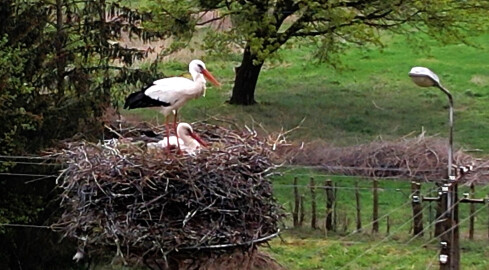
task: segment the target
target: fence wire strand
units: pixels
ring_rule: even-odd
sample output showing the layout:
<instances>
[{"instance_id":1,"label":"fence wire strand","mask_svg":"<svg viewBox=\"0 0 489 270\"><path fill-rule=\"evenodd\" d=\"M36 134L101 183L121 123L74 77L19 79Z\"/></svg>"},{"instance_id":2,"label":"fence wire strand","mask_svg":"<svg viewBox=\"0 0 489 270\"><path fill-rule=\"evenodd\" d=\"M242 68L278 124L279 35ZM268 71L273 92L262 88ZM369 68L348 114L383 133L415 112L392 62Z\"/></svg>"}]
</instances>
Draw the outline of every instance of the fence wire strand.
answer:
<instances>
[{"instance_id":1,"label":"fence wire strand","mask_svg":"<svg viewBox=\"0 0 489 270\"><path fill-rule=\"evenodd\" d=\"M429 261L430 262L427 267L426 270L427 270L431 269L435 262L436 262L439 255L437 252Z\"/></svg>"},{"instance_id":2,"label":"fence wire strand","mask_svg":"<svg viewBox=\"0 0 489 270\"><path fill-rule=\"evenodd\" d=\"M390 239L394 233L400 231L401 229L402 228L413 221L415 217L414 216L399 226L397 228L393 233L383 238L382 240L378 242L374 245L366 250L362 253L348 262L348 263L343 266L339 268L339 270L343 269L359 259L382 244L386 241Z\"/></svg>"},{"instance_id":3,"label":"fence wire strand","mask_svg":"<svg viewBox=\"0 0 489 270\"><path fill-rule=\"evenodd\" d=\"M10 155L0 155L0 159L8 159L13 160L18 159L37 160L56 160L59 158L57 154L51 154L53 155L38 156L34 156Z\"/></svg>"},{"instance_id":4,"label":"fence wire strand","mask_svg":"<svg viewBox=\"0 0 489 270\"><path fill-rule=\"evenodd\" d=\"M371 167L349 166L336 166L324 165L308 166L286 165L281 166L284 168L290 168L290 170L302 169L323 170L350 170L369 171L373 171L396 172L404 172L408 173L413 171L412 170L400 168L396 168L376 167ZM417 170L417 172L438 172L443 171L440 169L437 169L433 170Z\"/></svg>"},{"instance_id":5,"label":"fence wire strand","mask_svg":"<svg viewBox=\"0 0 489 270\"><path fill-rule=\"evenodd\" d=\"M364 227L368 227L379 220L380 220L393 213L403 208L410 203L412 203L410 199L403 204L380 217L376 220L372 221L369 223L363 226ZM350 233L336 240L337 242L341 242L345 240L347 238L361 231L359 230L355 230ZM327 247L323 247L316 250L310 255L308 257L319 254ZM408 223L412 221L414 217L404 224L399 227L401 227ZM382 241L386 241L387 237L382 240ZM396 232L401 229L399 228L394 232ZM413 191L413 193L411 195L415 193ZM367 250L368 251L371 249ZM340 268L341 269L344 267Z\"/></svg>"},{"instance_id":6,"label":"fence wire strand","mask_svg":"<svg viewBox=\"0 0 489 270\"><path fill-rule=\"evenodd\" d=\"M446 213L450 212L451 211L459 204L460 204L461 200L460 199L457 201L449 208L438 217L432 222L425 227L422 231L415 235L408 241L404 244L407 245L417 238L423 233L432 228L432 226L438 223L445 218Z\"/></svg>"},{"instance_id":7,"label":"fence wire strand","mask_svg":"<svg viewBox=\"0 0 489 270\"><path fill-rule=\"evenodd\" d=\"M444 218L445 213L449 212L450 211L457 205L461 203L461 197L459 200L455 202L452 206L443 213L432 222L426 226L425 227L423 230L416 235L412 237L409 241L404 244L407 245L417 238L423 233L430 229L432 229L433 225L434 225ZM489 186L487 186L482 189L484 190L489 187ZM471 214L469 217L472 216ZM436 239L435 237L434 239Z\"/></svg>"},{"instance_id":8,"label":"fence wire strand","mask_svg":"<svg viewBox=\"0 0 489 270\"><path fill-rule=\"evenodd\" d=\"M0 163L12 163L15 165L19 164L26 165L45 166L60 166L65 165L61 163L45 162L30 162L26 161L10 160L4 160L0 159Z\"/></svg>"},{"instance_id":9,"label":"fence wire strand","mask_svg":"<svg viewBox=\"0 0 489 270\"><path fill-rule=\"evenodd\" d=\"M370 191L374 189L373 187L357 187L359 188L354 187L338 186L330 187L332 186L318 185L313 185L313 186L305 184L299 184L295 185L291 184L273 184L274 188L275 187L294 188L295 187L307 189L311 188L324 189L333 189L333 190L337 189L342 190L365 190ZM411 191L411 188L391 188L379 187L378 190L389 190L396 191L407 190Z\"/></svg>"},{"instance_id":10,"label":"fence wire strand","mask_svg":"<svg viewBox=\"0 0 489 270\"><path fill-rule=\"evenodd\" d=\"M20 224L4 223L0 223L0 227L14 227L29 228L46 229L52 229L52 227L50 226L41 225L25 224Z\"/></svg>"},{"instance_id":11,"label":"fence wire strand","mask_svg":"<svg viewBox=\"0 0 489 270\"><path fill-rule=\"evenodd\" d=\"M472 214L465 218L461 220L459 220L458 224L451 227L449 229L442 233L437 237L435 237L431 239L419 246L413 250L410 251L410 253L412 253L417 250L426 246L437 240L439 240L439 237L443 236L446 234L451 232L451 231L465 222L471 218L469 217L475 216L475 215L483 210L485 210L489 205L484 205L486 206L481 207Z\"/></svg>"}]
</instances>

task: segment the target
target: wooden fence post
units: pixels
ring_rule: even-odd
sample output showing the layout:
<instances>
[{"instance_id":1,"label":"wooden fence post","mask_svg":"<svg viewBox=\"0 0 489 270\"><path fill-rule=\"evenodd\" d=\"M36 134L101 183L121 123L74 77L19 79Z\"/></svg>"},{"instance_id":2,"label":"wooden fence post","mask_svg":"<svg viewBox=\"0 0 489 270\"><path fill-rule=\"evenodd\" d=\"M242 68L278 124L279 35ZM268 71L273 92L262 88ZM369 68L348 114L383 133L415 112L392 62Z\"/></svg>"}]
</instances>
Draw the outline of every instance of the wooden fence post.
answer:
<instances>
[{"instance_id":1,"label":"wooden fence post","mask_svg":"<svg viewBox=\"0 0 489 270\"><path fill-rule=\"evenodd\" d=\"M332 183L333 190L334 190L333 194L334 194L335 201L333 205L333 228L338 228L337 223L338 225L338 220L337 201L339 189L336 188L336 183Z\"/></svg>"},{"instance_id":2,"label":"wooden fence post","mask_svg":"<svg viewBox=\"0 0 489 270\"><path fill-rule=\"evenodd\" d=\"M430 200L429 205L429 223L430 225L433 221L432 212L432 203ZM432 230L429 230L429 238L432 239L433 235L433 234Z\"/></svg>"},{"instance_id":3,"label":"wooden fence post","mask_svg":"<svg viewBox=\"0 0 489 270\"><path fill-rule=\"evenodd\" d=\"M372 233L378 233L379 231L378 211L378 180L373 180L373 215L372 219L373 219L372 229Z\"/></svg>"},{"instance_id":4,"label":"wooden fence post","mask_svg":"<svg viewBox=\"0 0 489 270\"><path fill-rule=\"evenodd\" d=\"M487 219L487 236L489 239L489 193L484 199L484 206L487 207L487 214L488 212Z\"/></svg>"},{"instance_id":5,"label":"wooden fence post","mask_svg":"<svg viewBox=\"0 0 489 270\"><path fill-rule=\"evenodd\" d=\"M360 195L358 186L358 182L355 182L355 190L356 208L356 230L359 232L361 232L362 228L361 216L361 212Z\"/></svg>"},{"instance_id":6,"label":"wooden fence post","mask_svg":"<svg viewBox=\"0 0 489 270\"><path fill-rule=\"evenodd\" d=\"M349 223L348 215L345 213L343 220L343 233L346 233L348 231L348 227Z\"/></svg>"},{"instance_id":7,"label":"wooden fence post","mask_svg":"<svg viewBox=\"0 0 489 270\"><path fill-rule=\"evenodd\" d=\"M299 225L299 215L300 201L300 197L297 184L298 182L297 176L296 178L295 176L293 181L294 191L294 196L295 200L293 212L293 225L294 227L298 227Z\"/></svg>"},{"instance_id":8,"label":"wooden fence post","mask_svg":"<svg viewBox=\"0 0 489 270\"><path fill-rule=\"evenodd\" d=\"M316 225L316 201L315 186L315 182L313 177L311 177L310 179L310 183L311 201L311 212L312 210L311 217L311 227L312 229L316 229L317 228Z\"/></svg>"},{"instance_id":9,"label":"wooden fence post","mask_svg":"<svg viewBox=\"0 0 489 270\"><path fill-rule=\"evenodd\" d=\"M474 234L475 210L475 205L474 203L470 203L470 210L469 229L469 239L472 240L474 239ZM474 183L471 183L470 187L469 198L473 198L475 193L475 187Z\"/></svg>"},{"instance_id":10,"label":"wooden fence post","mask_svg":"<svg viewBox=\"0 0 489 270\"><path fill-rule=\"evenodd\" d=\"M333 223L333 204L335 199L334 197L334 193L332 183L333 182L329 179L325 181L326 205L326 213L325 226L326 230L330 231L334 230Z\"/></svg>"},{"instance_id":11,"label":"wooden fence post","mask_svg":"<svg viewBox=\"0 0 489 270\"><path fill-rule=\"evenodd\" d=\"M411 186L412 201L413 221L413 236L418 236L422 237L424 235L423 230L423 214L422 210L420 190L421 184L418 182L411 181Z\"/></svg>"}]
</instances>

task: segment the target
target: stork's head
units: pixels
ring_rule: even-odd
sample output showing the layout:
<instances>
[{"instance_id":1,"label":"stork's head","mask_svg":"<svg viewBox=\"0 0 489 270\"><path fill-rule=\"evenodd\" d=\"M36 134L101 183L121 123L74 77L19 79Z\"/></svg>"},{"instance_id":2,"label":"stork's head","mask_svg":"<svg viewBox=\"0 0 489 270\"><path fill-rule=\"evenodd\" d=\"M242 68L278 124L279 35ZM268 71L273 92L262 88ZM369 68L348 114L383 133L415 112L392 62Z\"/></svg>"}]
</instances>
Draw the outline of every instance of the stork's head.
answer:
<instances>
[{"instance_id":1,"label":"stork's head","mask_svg":"<svg viewBox=\"0 0 489 270\"><path fill-rule=\"evenodd\" d=\"M207 143L201 139L199 135L193 131L192 127L189 125L191 124L180 122L177 127L177 131L178 137L185 141L185 140L192 139L196 140L201 146L206 147L207 145Z\"/></svg>"},{"instance_id":2,"label":"stork's head","mask_svg":"<svg viewBox=\"0 0 489 270\"><path fill-rule=\"evenodd\" d=\"M202 74L206 78L212 83L217 86L220 86L220 84L206 68L205 63L200 60L192 60L189 65L189 71L195 79L194 74Z\"/></svg>"}]
</instances>

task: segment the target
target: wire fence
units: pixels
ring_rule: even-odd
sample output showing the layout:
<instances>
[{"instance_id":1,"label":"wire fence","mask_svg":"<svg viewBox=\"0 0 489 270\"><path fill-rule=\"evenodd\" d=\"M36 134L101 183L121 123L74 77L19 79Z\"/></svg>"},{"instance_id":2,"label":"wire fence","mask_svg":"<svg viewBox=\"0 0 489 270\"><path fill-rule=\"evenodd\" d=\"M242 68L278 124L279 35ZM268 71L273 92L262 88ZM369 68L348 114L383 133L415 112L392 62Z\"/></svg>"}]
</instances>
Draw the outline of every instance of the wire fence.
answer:
<instances>
[{"instance_id":1,"label":"wire fence","mask_svg":"<svg viewBox=\"0 0 489 270\"><path fill-rule=\"evenodd\" d=\"M435 255L427 259L426 270L438 265L438 244L441 237L451 234L455 228L459 228L461 241L464 242L489 239L489 186L459 186L459 194L463 194L444 212L440 212L441 186L434 182L419 182L399 179L395 181L369 177L334 175L318 173L302 173L294 174L292 170L274 179L275 194L284 207L288 215L285 223L292 232L302 238L310 237L310 233L301 234L304 228L325 232L323 236L330 237L335 241L344 242L351 246L351 239L364 239L357 234L373 236L376 241L363 251L335 269L356 269L359 261L368 254L374 252L390 241L403 244L410 250L409 254L415 253L430 246ZM459 210L459 223L438 233L436 228L445 221L446 213L452 211L456 206ZM313 257L323 253L325 246L303 256ZM328 215L333 216L333 230L327 230ZM422 229L416 232L416 221L422 219ZM294 224L293 215L299 216L299 221ZM473 203L466 199L482 198ZM412 188L417 185L420 191ZM312 222L318 223L315 227Z\"/></svg>"},{"instance_id":2,"label":"wire fence","mask_svg":"<svg viewBox=\"0 0 489 270\"><path fill-rule=\"evenodd\" d=\"M407 217L413 217L413 208L407 206L413 203L413 193L411 181L388 181L376 179L350 177L346 178L342 176L314 174L314 185L311 185L311 176L307 177L295 174L291 177L276 177L274 181L275 196L283 204L288 216L285 222L288 227L293 227L292 218L295 212L299 212L299 216L303 215L303 219L299 226L305 226L311 222L311 218L315 216L319 224L316 228L324 228L327 215L333 215L335 230L344 233L351 231L360 226L354 226L356 221L362 221L362 231L372 230L373 221L365 225L365 220L374 220L372 216L374 210L380 214L375 220L381 223L381 229L385 230L394 228L397 224L405 221ZM442 219L436 214L437 202L429 201L423 202L420 197L423 208L419 215L423 216L423 230L417 233L416 237L426 233L432 237L435 233L429 231ZM421 197L438 197L439 187L432 183L422 183ZM487 213L481 213L475 225L480 234L488 232L488 220ZM470 216L470 204L460 204L460 200L451 207L460 206L460 219ZM489 191L489 186L479 186L472 196L486 198ZM327 209L328 199L327 189L332 190L334 199L332 209ZM460 194L468 194L470 187L460 187ZM332 186L323 184L326 180L333 182ZM378 182L378 187L374 189L373 182ZM412 233L413 227L409 226L407 231ZM312 212L313 204L316 205L315 213ZM399 213L394 212L401 207ZM377 196L373 192L377 190ZM373 200L377 200L376 205Z\"/></svg>"},{"instance_id":3,"label":"wire fence","mask_svg":"<svg viewBox=\"0 0 489 270\"><path fill-rule=\"evenodd\" d=\"M393 178L383 178L379 187L375 188L371 184L380 179L376 177L369 177L354 175L340 175L324 173L324 166L288 166L282 171L280 176L275 176L273 182L276 197L283 205L289 217L284 220L287 227L293 227L290 219L294 211L301 211L293 206L297 201L304 212L299 214L303 217L301 224L310 223L313 215L318 223L315 227L324 229L327 214L333 217L334 231L348 235L348 232L356 233L362 231L372 230L373 224L380 223L380 230L392 229L407 217L413 215L407 204L412 203L413 191L409 181L401 180L397 177ZM30 166L57 166L62 169L63 165L57 155L35 156L10 156L0 155L0 162L10 162ZM47 173L33 173L12 170L8 172L0 172L0 177L4 180L23 181L27 184L38 181L58 179L59 174ZM430 231L439 220L436 213L436 203L430 202L425 205L421 213L424 217L425 228L415 237L427 232L431 237L435 234ZM439 189L434 184L424 183L422 192L424 196L435 196ZM327 195L325 191L331 189L334 195L333 209L327 209ZM313 185L309 182L312 176L317 179L334 179L333 186L326 185L324 181L317 181ZM379 168L347 167L335 166L335 169L365 170L366 169L385 170L385 168ZM489 225L478 222L477 227L478 231L487 230L489 238ZM481 196L487 196L488 185L479 189L476 195ZM478 220L489 223L486 213L482 213ZM468 206L463 205L461 213L461 219L468 211ZM308 172L295 172L299 168L305 170L315 170L312 174ZM311 199L311 190L315 190L315 203ZM316 205L315 213L311 212L312 204ZM376 217L371 217L374 211L381 214ZM374 190L379 194L375 200ZM397 208L402 208L400 212L396 214ZM467 193L465 186L461 191ZM377 206L372 202L377 199ZM355 224L354 220L363 224ZM300 194L299 198L293 194ZM367 219L370 223L364 224ZM396 181L383 181L385 179ZM412 225L408 231L413 230ZM294 182L294 178L300 181ZM414 241L414 237L408 241ZM357 201L357 205L353 202Z\"/></svg>"},{"instance_id":4,"label":"wire fence","mask_svg":"<svg viewBox=\"0 0 489 270\"><path fill-rule=\"evenodd\" d=\"M450 228L440 234L435 231L437 226L445 217L437 211L438 205L437 201L426 201L420 200L421 210L413 211L415 190L413 190L411 181L395 178L385 178L330 174L317 170L325 168L314 166L301 169L315 171L311 173L307 171L297 173L295 168L287 168L279 174L272 177L275 198L282 204L287 215L284 220L285 232L299 228L323 232L324 237L330 237L339 242L347 241L359 234L375 235L378 241L337 269L347 269L363 257L394 238L401 239L405 245L410 245L414 242L419 244L410 252L414 252L427 246L436 244L440 237L451 232L455 227ZM489 185L477 187L475 191L463 186L459 190L459 194L467 194L471 197L485 198L485 204L462 203L463 196L451 206L460 208L460 220L458 226L462 240L469 239L469 229L474 227L476 239L489 238L489 210L488 203ZM41 157L31 156L0 156L0 163L7 162L28 166L51 167L64 167L56 156ZM22 180L27 184L37 181L46 180L51 181L58 178L60 174L48 173L33 173L13 170L9 172L0 172L0 180ZM420 197L438 197L440 188L435 183L421 182ZM0 227L13 228L52 229L51 226L30 224L17 224L1 223ZM422 217L422 231L415 232L415 218ZM436 256L431 259L426 269L435 266ZM320 254L323 250L319 248L309 255ZM332 228L327 228L328 217L331 223ZM297 214L297 223L292 219ZM310 237L309 233L300 237Z\"/></svg>"},{"instance_id":5,"label":"wire fence","mask_svg":"<svg viewBox=\"0 0 489 270\"><path fill-rule=\"evenodd\" d=\"M409 256L416 253L427 254L423 268L430 269L439 268L439 242L442 237L452 234L455 228L459 229L461 243L467 245L472 241L486 241L489 237L489 186L459 186L459 198L444 212L440 212L440 201L435 199L441 196L440 182L420 182L397 178L387 180L383 178L324 174L320 171L294 173L294 170L289 170L282 175L274 178L274 193L288 214L285 223L294 237L305 238L311 237L310 230L322 232L320 239L344 243L340 246L355 254L355 246L365 247L365 242L370 243L364 249L335 266L328 265L331 269L357 269L366 262L362 259L382 250L393 243L406 246L406 255L399 252L398 256ZM452 211L456 206L459 210L459 223L438 232L437 227L444 222L447 213ZM324 244L309 252L301 255L308 258L326 258L331 244ZM484 203L467 203L466 199L483 198ZM333 229L327 230L328 214L332 220ZM416 231L416 222L422 221L422 230ZM413 188L413 181L418 185L419 191ZM299 220L294 224L294 215L297 215Z\"/></svg>"}]
</instances>

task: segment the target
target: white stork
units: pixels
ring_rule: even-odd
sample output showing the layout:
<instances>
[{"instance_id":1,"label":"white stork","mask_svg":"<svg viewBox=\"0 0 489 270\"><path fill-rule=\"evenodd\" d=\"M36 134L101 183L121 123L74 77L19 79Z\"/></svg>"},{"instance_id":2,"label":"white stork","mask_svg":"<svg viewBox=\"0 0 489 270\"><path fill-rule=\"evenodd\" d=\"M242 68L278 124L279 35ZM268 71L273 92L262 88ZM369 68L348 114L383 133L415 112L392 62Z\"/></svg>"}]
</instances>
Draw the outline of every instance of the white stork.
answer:
<instances>
[{"instance_id":1,"label":"white stork","mask_svg":"<svg viewBox=\"0 0 489 270\"><path fill-rule=\"evenodd\" d=\"M173 112L174 114L174 127L176 128L178 109L182 107L189 100L198 98L205 94L206 84L205 78L209 79L214 85L219 86L220 84L206 68L204 63L200 60L192 60L189 65L189 72L194 80L192 80L182 77L174 77L166 78L154 81L153 84L137 92L131 94L127 97L124 105L124 109L130 109L148 107L161 107L161 111L165 118L165 122L167 131L168 147L170 146L169 139L170 137L168 121L168 115Z\"/></svg>"},{"instance_id":2,"label":"white stork","mask_svg":"<svg viewBox=\"0 0 489 270\"><path fill-rule=\"evenodd\" d=\"M160 140L159 142L153 143L148 143L147 146L149 149L179 147L182 151L192 155L197 151L203 147L207 147L207 143L202 140L198 134L194 132L190 124L182 122L178 124L177 129L177 136L171 136L167 139Z\"/></svg>"}]
</instances>

